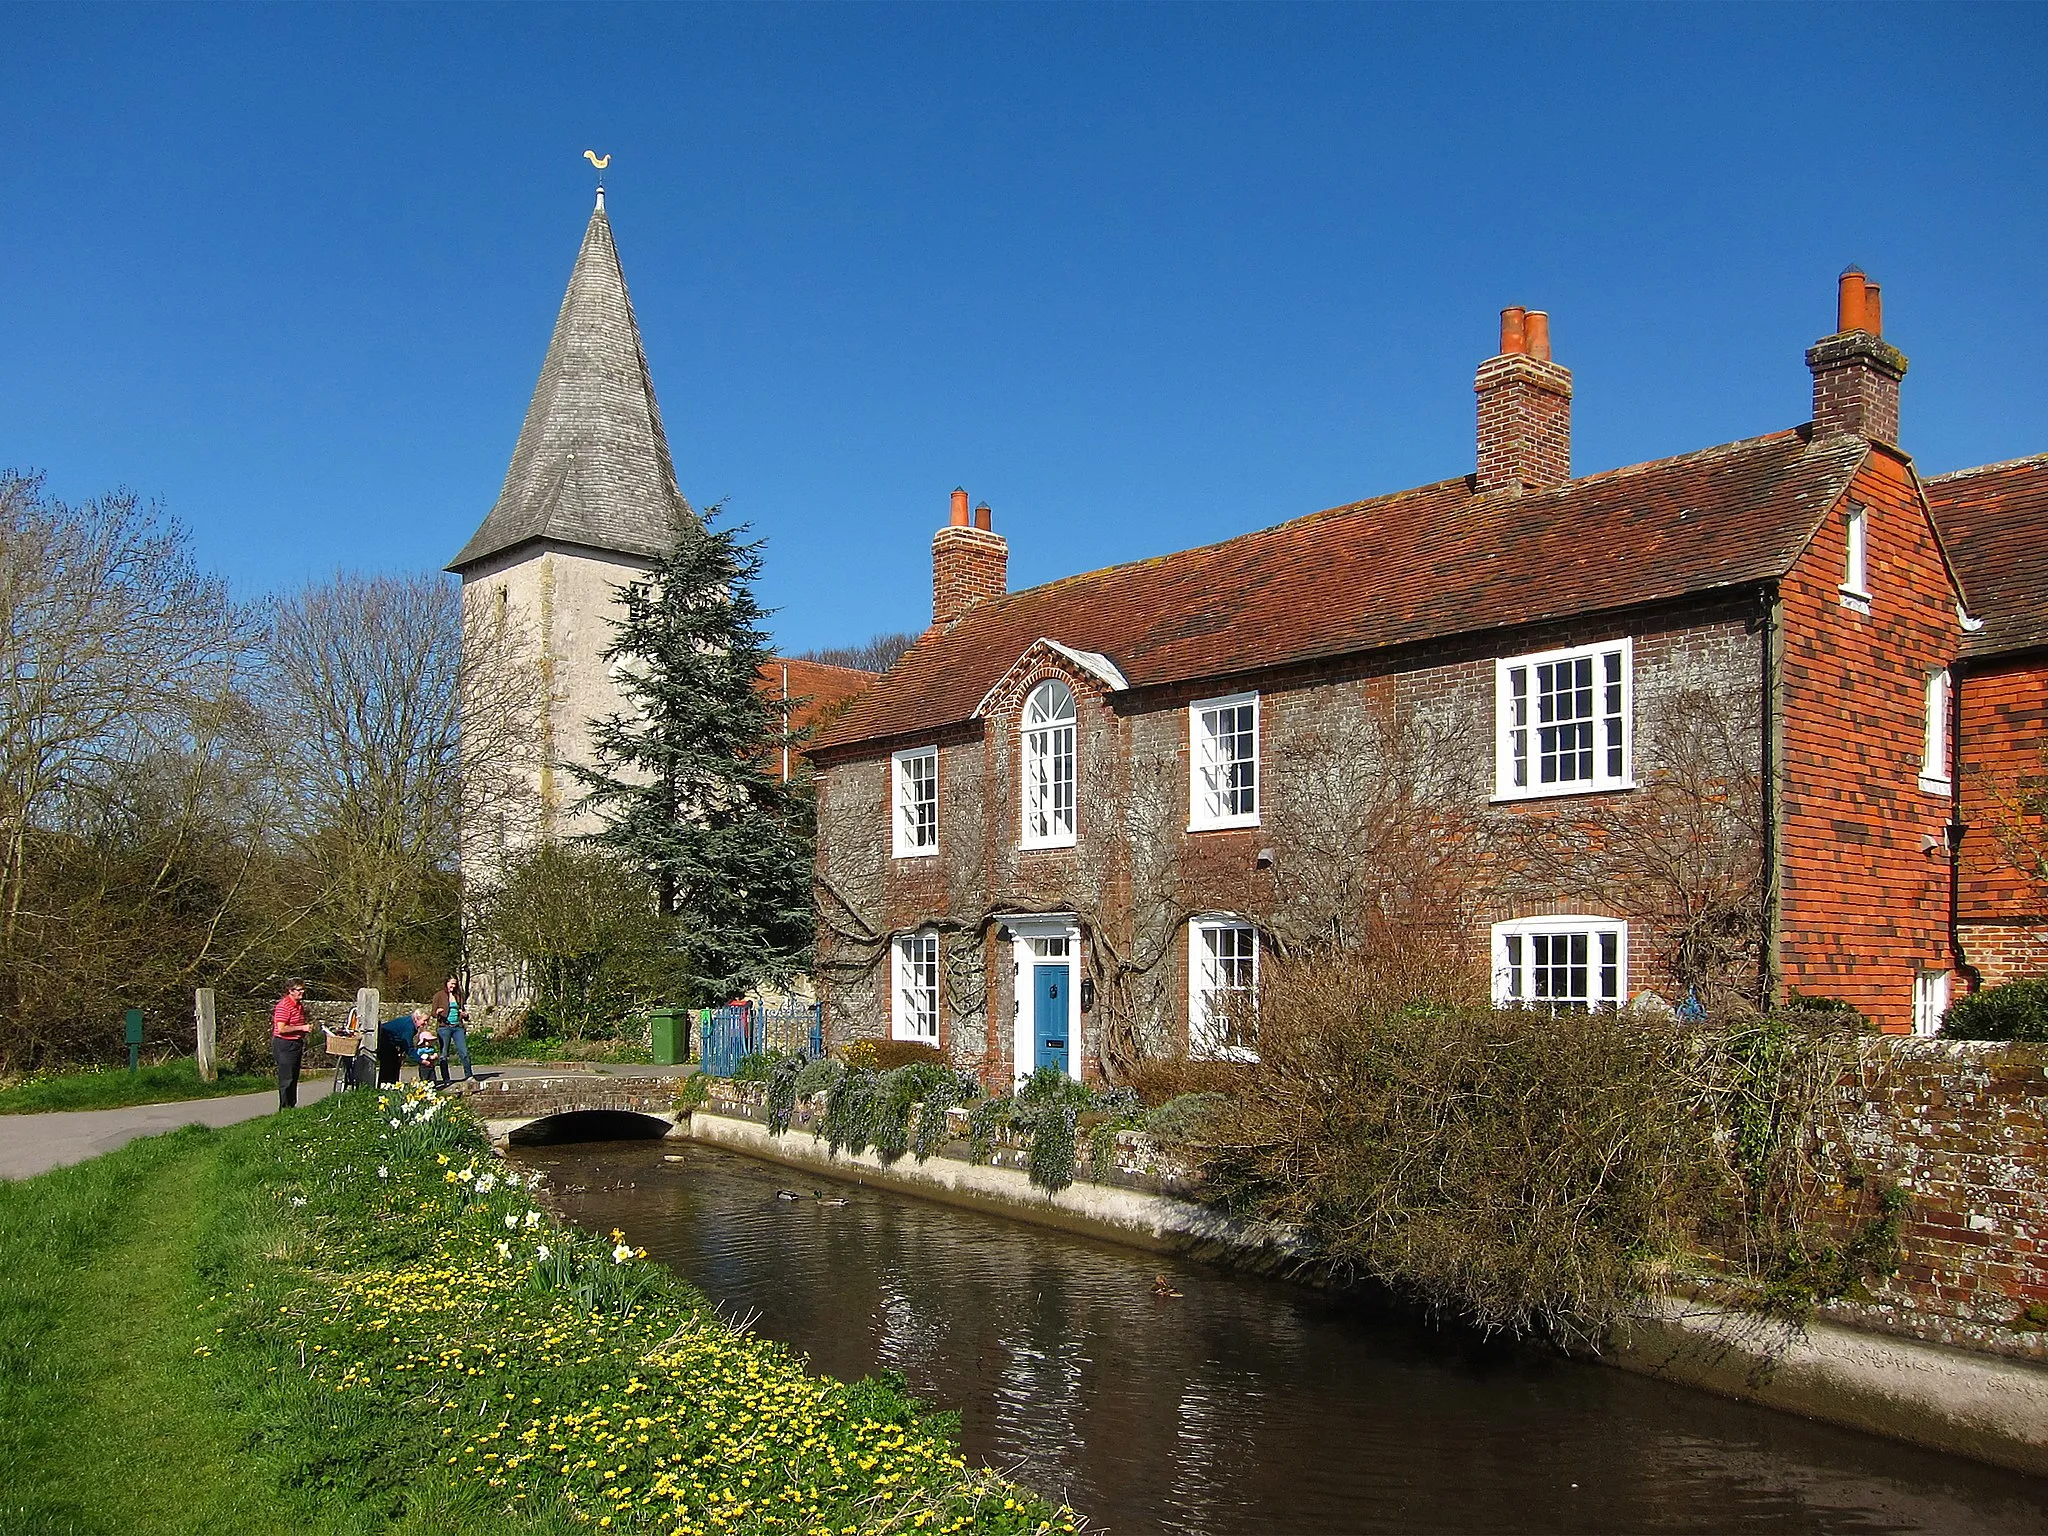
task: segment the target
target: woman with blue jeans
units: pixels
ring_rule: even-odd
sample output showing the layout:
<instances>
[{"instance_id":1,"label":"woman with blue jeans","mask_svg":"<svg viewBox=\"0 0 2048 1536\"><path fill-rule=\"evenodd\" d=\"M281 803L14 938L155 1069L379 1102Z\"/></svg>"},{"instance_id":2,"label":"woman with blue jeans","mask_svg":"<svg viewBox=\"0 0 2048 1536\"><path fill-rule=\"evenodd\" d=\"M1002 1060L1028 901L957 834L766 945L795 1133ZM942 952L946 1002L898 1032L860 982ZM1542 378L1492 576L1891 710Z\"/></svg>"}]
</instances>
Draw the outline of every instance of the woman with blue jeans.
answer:
<instances>
[{"instance_id":1,"label":"woman with blue jeans","mask_svg":"<svg viewBox=\"0 0 2048 1536\"><path fill-rule=\"evenodd\" d=\"M463 1067L465 1081L474 1081L475 1077L466 1041L466 991L456 977L450 976L431 1007L440 1046L441 1066L441 1080L445 1085L450 1079L450 1064L453 1059L459 1058Z\"/></svg>"}]
</instances>

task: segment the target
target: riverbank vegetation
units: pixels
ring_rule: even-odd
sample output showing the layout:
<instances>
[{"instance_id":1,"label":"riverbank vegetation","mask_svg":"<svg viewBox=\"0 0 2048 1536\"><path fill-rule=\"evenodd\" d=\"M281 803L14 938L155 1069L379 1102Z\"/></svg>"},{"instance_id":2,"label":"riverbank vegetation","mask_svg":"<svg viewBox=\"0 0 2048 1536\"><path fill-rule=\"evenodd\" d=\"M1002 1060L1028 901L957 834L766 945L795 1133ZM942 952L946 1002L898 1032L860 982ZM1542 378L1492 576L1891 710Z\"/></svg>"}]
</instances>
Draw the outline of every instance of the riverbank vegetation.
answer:
<instances>
[{"instance_id":1,"label":"riverbank vegetation","mask_svg":"<svg viewBox=\"0 0 2048 1536\"><path fill-rule=\"evenodd\" d=\"M1500 1010L1391 963L1323 958L1315 967L1273 966L1260 1014L1261 1059L1204 1130L1203 1187L1231 1209L1295 1227L1327 1268L1391 1286L1436 1312L1491 1332L1540 1333L1568 1347L1597 1348L1610 1325L1647 1292L1688 1271L1724 1281L1762 1309L1794 1314L1896 1265L1896 1198L1840 1161L1821 1132L1866 1025L1850 1010L1810 1006L1679 1020L1666 1010Z\"/></svg>"},{"instance_id":2,"label":"riverbank vegetation","mask_svg":"<svg viewBox=\"0 0 2048 1536\"><path fill-rule=\"evenodd\" d=\"M691 1288L640 1257L621 1233L597 1238L557 1224L524 1178L508 1176L459 1106L423 1093L359 1093L218 1133L193 1128L0 1190L0 1529L27 1532L568 1532L1050 1532L1078 1524L1020 1488L961 1464L947 1416L931 1414L886 1380L843 1385L810 1375L787 1351L728 1326Z\"/></svg>"},{"instance_id":3,"label":"riverbank vegetation","mask_svg":"<svg viewBox=\"0 0 2048 1536\"><path fill-rule=\"evenodd\" d=\"M121 1067L33 1075L0 1088L0 1115L104 1109L256 1092L272 1086L272 1079L260 1073L222 1070L214 1082L201 1081L195 1060L184 1058L139 1067L134 1074Z\"/></svg>"}]
</instances>

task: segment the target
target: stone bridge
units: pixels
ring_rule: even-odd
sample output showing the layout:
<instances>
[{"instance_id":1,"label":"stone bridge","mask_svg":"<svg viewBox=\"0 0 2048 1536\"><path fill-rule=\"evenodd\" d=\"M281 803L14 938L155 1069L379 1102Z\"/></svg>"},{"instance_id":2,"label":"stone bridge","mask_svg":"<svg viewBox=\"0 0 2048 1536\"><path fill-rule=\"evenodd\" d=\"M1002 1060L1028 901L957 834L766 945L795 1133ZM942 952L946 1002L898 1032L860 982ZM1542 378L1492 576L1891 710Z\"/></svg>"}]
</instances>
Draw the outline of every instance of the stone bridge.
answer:
<instances>
[{"instance_id":1,"label":"stone bridge","mask_svg":"<svg viewBox=\"0 0 2048 1536\"><path fill-rule=\"evenodd\" d=\"M674 1102L683 1078L671 1075L634 1076L567 1073L561 1075L495 1078L478 1084L467 1100L494 1140L621 1139L639 1135L652 1137L674 1134L680 1119Z\"/></svg>"}]
</instances>

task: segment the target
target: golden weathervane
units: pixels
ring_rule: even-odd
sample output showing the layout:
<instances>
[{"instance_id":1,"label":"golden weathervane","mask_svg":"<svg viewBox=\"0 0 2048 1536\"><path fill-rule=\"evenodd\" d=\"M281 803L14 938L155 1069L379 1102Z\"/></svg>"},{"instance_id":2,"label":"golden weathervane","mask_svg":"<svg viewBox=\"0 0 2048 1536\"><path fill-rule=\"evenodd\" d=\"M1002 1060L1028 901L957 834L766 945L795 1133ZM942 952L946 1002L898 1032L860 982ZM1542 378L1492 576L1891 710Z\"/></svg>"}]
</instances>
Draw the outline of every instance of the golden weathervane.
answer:
<instances>
[{"instance_id":1,"label":"golden weathervane","mask_svg":"<svg viewBox=\"0 0 2048 1536\"><path fill-rule=\"evenodd\" d=\"M611 157L609 153L601 157L592 150L586 150L583 155L592 165L598 173L599 185L602 186L602 174L609 164Z\"/></svg>"}]
</instances>

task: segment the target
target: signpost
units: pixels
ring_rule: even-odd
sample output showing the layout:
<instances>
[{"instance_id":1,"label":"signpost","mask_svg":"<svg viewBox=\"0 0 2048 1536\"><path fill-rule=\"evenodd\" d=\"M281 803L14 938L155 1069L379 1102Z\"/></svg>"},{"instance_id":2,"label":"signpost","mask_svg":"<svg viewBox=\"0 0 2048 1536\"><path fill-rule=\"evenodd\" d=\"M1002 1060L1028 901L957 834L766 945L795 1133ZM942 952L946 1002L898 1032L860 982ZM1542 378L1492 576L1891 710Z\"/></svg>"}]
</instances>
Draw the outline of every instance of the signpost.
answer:
<instances>
[{"instance_id":1,"label":"signpost","mask_svg":"<svg viewBox=\"0 0 2048 1536\"><path fill-rule=\"evenodd\" d=\"M143 1038L143 1015L141 1009L129 1008L125 1015L125 1035L129 1058L129 1069L132 1075L138 1071L139 1051Z\"/></svg>"}]
</instances>

